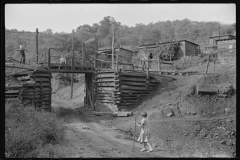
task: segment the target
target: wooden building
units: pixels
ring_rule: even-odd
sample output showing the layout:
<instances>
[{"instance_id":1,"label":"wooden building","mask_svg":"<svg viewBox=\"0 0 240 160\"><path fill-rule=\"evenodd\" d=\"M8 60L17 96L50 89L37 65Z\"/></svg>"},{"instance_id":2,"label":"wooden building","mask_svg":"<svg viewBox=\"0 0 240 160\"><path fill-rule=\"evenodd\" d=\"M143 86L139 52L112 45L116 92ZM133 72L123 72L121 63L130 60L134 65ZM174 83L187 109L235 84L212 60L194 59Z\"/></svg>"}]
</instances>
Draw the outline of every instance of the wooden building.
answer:
<instances>
[{"instance_id":1,"label":"wooden building","mask_svg":"<svg viewBox=\"0 0 240 160\"><path fill-rule=\"evenodd\" d=\"M172 57L172 60L176 60L180 59L185 56L198 56L200 49L199 45L195 43L191 42L187 40L181 40L179 41L167 42L159 43L152 44L142 45L138 47L139 51L140 54L144 53L147 57L150 53L153 53L153 59L157 59L157 51L158 53L162 49L160 48L164 48L164 46L178 43L179 42L180 44L180 49L174 55L174 57Z\"/></svg>"},{"instance_id":2,"label":"wooden building","mask_svg":"<svg viewBox=\"0 0 240 160\"><path fill-rule=\"evenodd\" d=\"M103 68L111 68L111 64L110 61L112 61L112 48L110 47L106 47L104 48L99 48L97 52L98 53L97 58L103 60L98 62L98 67ZM114 48L114 60L115 62L117 60L117 56L115 55L118 55L118 59L119 64L124 63L124 64L129 63L132 61L133 51L127 49L121 46L117 48ZM107 62L108 61L110 62Z\"/></svg>"},{"instance_id":3,"label":"wooden building","mask_svg":"<svg viewBox=\"0 0 240 160\"><path fill-rule=\"evenodd\" d=\"M229 49L233 49L236 48L236 37L233 38L225 39L216 40L217 46L218 51L224 51ZM226 52L222 53L219 53L218 56L218 61L222 63L236 63L236 49L234 50L230 50Z\"/></svg>"},{"instance_id":4,"label":"wooden building","mask_svg":"<svg viewBox=\"0 0 240 160\"><path fill-rule=\"evenodd\" d=\"M217 44L216 40L229 39L235 38L236 36L229 34L223 34L225 35L222 35L218 36L220 35L211 36L209 37L209 41L210 45L217 45Z\"/></svg>"}]
</instances>

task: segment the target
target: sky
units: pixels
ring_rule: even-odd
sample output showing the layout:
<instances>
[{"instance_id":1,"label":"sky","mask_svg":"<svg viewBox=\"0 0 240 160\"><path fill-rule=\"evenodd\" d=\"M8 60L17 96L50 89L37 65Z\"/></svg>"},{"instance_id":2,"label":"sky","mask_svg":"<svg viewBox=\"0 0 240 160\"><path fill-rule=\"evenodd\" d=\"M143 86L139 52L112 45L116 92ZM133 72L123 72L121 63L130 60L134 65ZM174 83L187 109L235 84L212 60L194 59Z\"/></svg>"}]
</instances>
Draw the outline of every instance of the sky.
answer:
<instances>
[{"instance_id":1,"label":"sky","mask_svg":"<svg viewBox=\"0 0 240 160\"><path fill-rule=\"evenodd\" d=\"M136 4L138 3L130 4L80 4L76 4L5 4L5 27L8 29L14 29L35 32L37 27L39 31L45 31L50 28L54 32L65 32L70 33L74 29L82 25L87 24L91 26L95 23L99 23L104 17L109 16L113 17L116 21L121 23L130 27L140 23L142 23L146 25L152 22L155 23L159 21L176 20L182 20L186 18L195 21L215 21L226 24L236 23L236 5L228 3L216 4L167 4L156 3Z\"/></svg>"}]
</instances>

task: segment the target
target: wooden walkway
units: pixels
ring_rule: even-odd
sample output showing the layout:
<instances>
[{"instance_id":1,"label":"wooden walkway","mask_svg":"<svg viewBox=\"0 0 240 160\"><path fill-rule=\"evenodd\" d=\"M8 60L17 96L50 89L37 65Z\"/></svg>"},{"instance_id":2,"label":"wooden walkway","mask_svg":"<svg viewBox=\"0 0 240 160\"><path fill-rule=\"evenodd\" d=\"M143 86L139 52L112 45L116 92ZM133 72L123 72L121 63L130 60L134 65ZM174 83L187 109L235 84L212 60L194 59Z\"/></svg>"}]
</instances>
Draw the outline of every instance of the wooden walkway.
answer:
<instances>
[{"instance_id":1,"label":"wooden walkway","mask_svg":"<svg viewBox=\"0 0 240 160\"><path fill-rule=\"evenodd\" d=\"M69 64L63 64L55 63L51 63L49 67L49 69L51 72L64 73L93 73L95 70L93 66L87 65L80 65L74 64L76 65L72 66Z\"/></svg>"}]
</instances>

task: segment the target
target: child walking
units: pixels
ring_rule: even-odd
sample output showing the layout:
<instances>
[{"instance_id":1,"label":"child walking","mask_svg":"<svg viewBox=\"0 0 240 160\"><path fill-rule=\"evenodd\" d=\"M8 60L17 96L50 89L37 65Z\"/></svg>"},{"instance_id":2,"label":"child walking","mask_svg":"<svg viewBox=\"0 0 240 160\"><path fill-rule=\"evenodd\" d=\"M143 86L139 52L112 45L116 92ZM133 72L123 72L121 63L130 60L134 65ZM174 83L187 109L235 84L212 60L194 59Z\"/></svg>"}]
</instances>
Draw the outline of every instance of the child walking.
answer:
<instances>
[{"instance_id":1,"label":"child walking","mask_svg":"<svg viewBox=\"0 0 240 160\"><path fill-rule=\"evenodd\" d=\"M144 147L143 145L143 149L139 150L143 152L144 151L150 152L153 150L149 142L150 135L149 130L149 123L147 119L146 120L147 114L146 112L142 112L141 114L143 118L141 121L141 123L136 123L136 121L133 122L135 123L139 126L141 127L140 135L137 141L140 141L138 142L143 143ZM149 150L147 151L147 147L146 149L147 145L149 148Z\"/></svg>"}]
</instances>

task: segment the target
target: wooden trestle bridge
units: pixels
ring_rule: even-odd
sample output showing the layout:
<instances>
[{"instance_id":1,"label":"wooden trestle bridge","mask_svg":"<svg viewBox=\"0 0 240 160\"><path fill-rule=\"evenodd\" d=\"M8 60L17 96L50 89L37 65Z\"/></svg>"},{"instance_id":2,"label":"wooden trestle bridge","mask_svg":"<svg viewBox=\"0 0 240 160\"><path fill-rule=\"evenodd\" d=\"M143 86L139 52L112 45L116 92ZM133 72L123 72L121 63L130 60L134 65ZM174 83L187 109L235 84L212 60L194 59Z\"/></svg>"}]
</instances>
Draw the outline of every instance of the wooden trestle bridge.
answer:
<instances>
[{"instance_id":1,"label":"wooden trestle bridge","mask_svg":"<svg viewBox=\"0 0 240 160\"><path fill-rule=\"evenodd\" d=\"M40 108L51 109L51 92L52 94L51 81L51 73L80 73L85 74L85 80L86 92L85 105L91 106L93 110L100 105L105 105L113 111L118 111L122 109L130 109L144 96L145 96L155 89L159 82L154 76L148 72L138 72L131 70L126 71L118 67L121 65L131 65L119 61L120 53L121 48L116 49L114 55L115 59L115 68L111 67L112 61L98 58L98 50L86 53L83 49L81 56L74 55L67 57L67 64L60 64L59 60L60 58L59 54L60 50L56 48L49 48L47 51L28 60L26 64L12 63L6 62L5 66L8 68L24 69L24 71L11 75L20 82L19 84L14 86L6 86L5 92L6 98L15 97L21 98L23 104L34 104L35 107ZM38 62L35 61L37 56Z\"/></svg>"}]
</instances>

